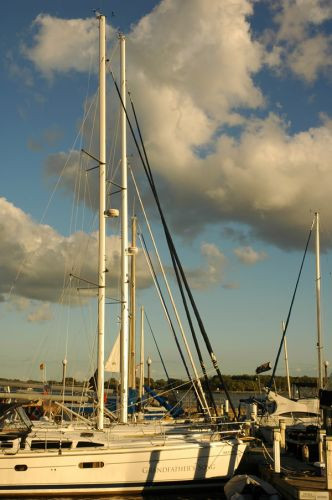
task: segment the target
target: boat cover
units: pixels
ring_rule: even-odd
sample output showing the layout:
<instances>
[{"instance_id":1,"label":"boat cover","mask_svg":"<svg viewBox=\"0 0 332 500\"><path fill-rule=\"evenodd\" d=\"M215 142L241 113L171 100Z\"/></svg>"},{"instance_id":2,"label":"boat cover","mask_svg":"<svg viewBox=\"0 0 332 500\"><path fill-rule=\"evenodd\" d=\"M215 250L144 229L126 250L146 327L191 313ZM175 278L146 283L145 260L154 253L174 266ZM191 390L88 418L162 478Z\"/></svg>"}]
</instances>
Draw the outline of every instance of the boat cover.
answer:
<instances>
[{"instance_id":1,"label":"boat cover","mask_svg":"<svg viewBox=\"0 0 332 500\"><path fill-rule=\"evenodd\" d=\"M293 400L279 395L272 391L270 391L268 395L268 400L276 403L276 408L273 414L274 416L281 415L285 413L293 413L300 412L319 415L320 414L319 405L319 398L309 398L297 400Z\"/></svg>"},{"instance_id":2,"label":"boat cover","mask_svg":"<svg viewBox=\"0 0 332 500\"><path fill-rule=\"evenodd\" d=\"M267 498L275 500L280 500L280 496L279 496L277 491L272 485L265 481L254 475L249 475L246 474L242 475L236 475L225 484L224 489L225 495L228 500L232 500L256 498Z\"/></svg>"}]
</instances>

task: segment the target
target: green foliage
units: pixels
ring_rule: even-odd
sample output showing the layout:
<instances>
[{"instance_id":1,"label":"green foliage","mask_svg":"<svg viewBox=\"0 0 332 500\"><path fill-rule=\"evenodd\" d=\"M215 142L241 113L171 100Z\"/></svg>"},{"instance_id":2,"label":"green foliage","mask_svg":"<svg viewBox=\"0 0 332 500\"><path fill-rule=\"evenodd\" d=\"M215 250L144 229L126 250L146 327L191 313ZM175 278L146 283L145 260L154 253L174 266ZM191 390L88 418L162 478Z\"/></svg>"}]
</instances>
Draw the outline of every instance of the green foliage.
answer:
<instances>
[{"instance_id":1,"label":"green foliage","mask_svg":"<svg viewBox=\"0 0 332 500\"><path fill-rule=\"evenodd\" d=\"M253 375L243 374L241 375L223 375L223 380L226 387L229 391L236 392L250 392L254 391L258 392L260 388L265 388L270 381L271 375ZM276 388L278 391L282 392L287 391L287 381L286 377L280 376L276 376L274 382L272 385L272 389ZM291 384L296 383L316 383L316 377L303 376L301 377L290 377ZM224 390L217 375L215 375L209 379L211 390L213 391ZM164 387L168 384L162 379L154 381L154 387L158 389L166 388ZM172 385L173 387L180 386L184 390L183 382L178 379L171 379ZM205 382L202 379L203 387Z\"/></svg>"}]
</instances>

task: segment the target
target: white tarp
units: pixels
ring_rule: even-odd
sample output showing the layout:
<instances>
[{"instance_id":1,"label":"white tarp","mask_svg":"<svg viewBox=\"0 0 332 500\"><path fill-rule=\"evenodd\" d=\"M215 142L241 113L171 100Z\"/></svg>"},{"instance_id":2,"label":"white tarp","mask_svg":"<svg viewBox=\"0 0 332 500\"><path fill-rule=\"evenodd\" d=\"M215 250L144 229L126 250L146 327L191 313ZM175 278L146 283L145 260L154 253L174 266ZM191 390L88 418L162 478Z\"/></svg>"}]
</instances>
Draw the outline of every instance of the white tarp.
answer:
<instances>
[{"instance_id":1,"label":"white tarp","mask_svg":"<svg viewBox=\"0 0 332 500\"><path fill-rule=\"evenodd\" d=\"M237 500L251 498L269 498L272 500L280 500L277 490L270 484L254 475L249 475L245 474L243 475L236 475L225 484L224 489L225 495L228 500ZM246 489L250 491L250 486L254 494L250 495L245 493L242 495L241 493ZM256 496L261 493L267 494L263 496Z\"/></svg>"}]
</instances>

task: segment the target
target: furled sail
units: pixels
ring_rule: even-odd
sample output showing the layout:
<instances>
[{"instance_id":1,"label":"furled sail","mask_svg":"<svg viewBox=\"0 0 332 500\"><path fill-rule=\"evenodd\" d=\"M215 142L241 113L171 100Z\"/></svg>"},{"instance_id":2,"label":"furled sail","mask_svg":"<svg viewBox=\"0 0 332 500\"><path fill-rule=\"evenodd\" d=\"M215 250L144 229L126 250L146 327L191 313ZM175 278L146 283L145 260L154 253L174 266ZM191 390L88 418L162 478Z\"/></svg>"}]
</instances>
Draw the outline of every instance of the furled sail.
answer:
<instances>
[{"instance_id":1,"label":"furled sail","mask_svg":"<svg viewBox=\"0 0 332 500\"><path fill-rule=\"evenodd\" d=\"M120 333L119 333L116 339L112 349L108 358L105 364L105 371L107 372L120 373Z\"/></svg>"}]
</instances>

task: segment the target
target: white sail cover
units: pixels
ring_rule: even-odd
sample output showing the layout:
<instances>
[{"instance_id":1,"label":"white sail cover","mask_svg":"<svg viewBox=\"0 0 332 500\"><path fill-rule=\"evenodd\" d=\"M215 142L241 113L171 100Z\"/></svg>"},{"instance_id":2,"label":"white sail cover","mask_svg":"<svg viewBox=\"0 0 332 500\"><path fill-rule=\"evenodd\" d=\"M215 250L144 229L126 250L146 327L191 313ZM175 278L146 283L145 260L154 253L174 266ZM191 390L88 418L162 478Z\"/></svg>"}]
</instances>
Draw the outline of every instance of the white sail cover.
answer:
<instances>
[{"instance_id":1,"label":"white sail cover","mask_svg":"<svg viewBox=\"0 0 332 500\"><path fill-rule=\"evenodd\" d=\"M105 371L107 372L120 373L120 333L119 333L116 339L112 349L108 358L105 364Z\"/></svg>"}]
</instances>

